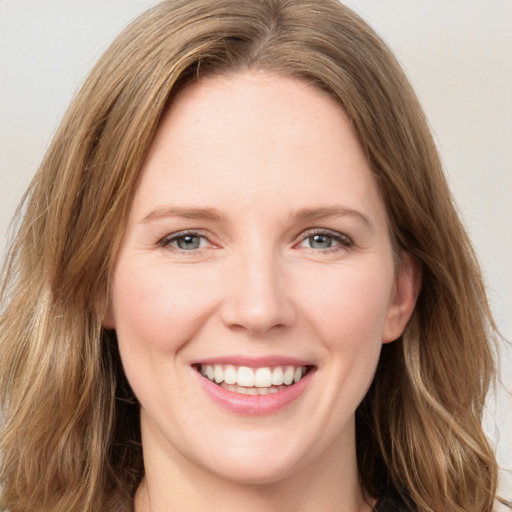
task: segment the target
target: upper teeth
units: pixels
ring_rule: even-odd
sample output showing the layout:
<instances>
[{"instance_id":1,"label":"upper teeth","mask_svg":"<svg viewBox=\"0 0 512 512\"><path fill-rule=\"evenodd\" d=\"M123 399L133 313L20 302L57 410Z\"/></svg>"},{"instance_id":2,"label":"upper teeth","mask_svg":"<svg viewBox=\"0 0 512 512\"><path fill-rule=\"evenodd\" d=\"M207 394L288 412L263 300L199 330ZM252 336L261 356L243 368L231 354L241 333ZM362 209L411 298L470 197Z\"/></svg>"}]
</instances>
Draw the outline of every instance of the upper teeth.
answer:
<instances>
[{"instance_id":1,"label":"upper teeth","mask_svg":"<svg viewBox=\"0 0 512 512\"><path fill-rule=\"evenodd\" d=\"M234 384L244 387L257 387L261 388L274 386L287 385L297 382L306 374L306 366L283 366L252 368L245 366L236 367L232 365L226 365L216 364L214 365L200 365L200 373L210 380L219 384L223 382L227 384Z\"/></svg>"}]
</instances>

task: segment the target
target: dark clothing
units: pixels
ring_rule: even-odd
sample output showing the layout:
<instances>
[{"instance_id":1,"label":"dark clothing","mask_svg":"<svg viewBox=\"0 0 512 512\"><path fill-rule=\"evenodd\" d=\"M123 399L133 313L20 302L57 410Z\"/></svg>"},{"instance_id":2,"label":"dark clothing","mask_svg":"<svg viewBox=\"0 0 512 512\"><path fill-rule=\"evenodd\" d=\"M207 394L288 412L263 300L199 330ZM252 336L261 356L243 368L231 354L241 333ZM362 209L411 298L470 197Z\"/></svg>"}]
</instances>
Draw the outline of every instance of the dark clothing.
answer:
<instances>
[{"instance_id":1,"label":"dark clothing","mask_svg":"<svg viewBox=\"0 0 512 512\"><path fill-rule=\"evenodd\" d=\"M410 501L403 498L397 493L390 493L379 500L375 506L372 512L415 512L416 509Z\"/></svg>"}]
</instances>

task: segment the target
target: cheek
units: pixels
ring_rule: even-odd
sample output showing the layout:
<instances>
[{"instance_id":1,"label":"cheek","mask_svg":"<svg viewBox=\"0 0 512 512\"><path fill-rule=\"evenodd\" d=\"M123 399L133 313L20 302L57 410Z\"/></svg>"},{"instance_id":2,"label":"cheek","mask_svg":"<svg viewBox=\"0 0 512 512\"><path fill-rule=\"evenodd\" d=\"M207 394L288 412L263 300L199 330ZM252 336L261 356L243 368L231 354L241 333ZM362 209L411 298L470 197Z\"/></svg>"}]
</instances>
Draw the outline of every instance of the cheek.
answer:
<instances>
[{"instance_id":1,"label":"cheek","mask_svg":"<svg viewBox=\"0 0 512 512\"><path fill-rule=\"evenodd\" d=\"M359 346L364 342L382 343L382 332L389 306L390 296L393 283L392 270L388 272L381 267L373 269L368 266L357 268L351 267L335 269L320 282L314 279L304 280L302 295L307 298L305 309L309 311L314 323L322 332L322 338L333 343L341 343L352 346Z\"/></svg>"},{"instance_id":2,"label":"cheek","mask_svg":"<svg viewBox=\"0 0 512 512\"><path fill-rule=\"evenodd\" d=\"M160 410L163 415L171 414L176 404L170 402L169 387L175 389L179 396L187 397L187 390L183 388L183 383L179 376L182 369L180 356L182 347L186 345L200 328L207 316L212 300L207 294L198 291L206 285L194 272L170 272L168 265L142 265L138 262L126 258L121 260L113 275L112 298L112 308L120 355L125 374L140 403L151 410Z\"/></svg>"},{"instance_id":3,"label":"cheek","mask_svg":"<svg viewBox=\"0 0 512 512\"><path fill-rule=\"evenodd\" d=\"M330 410L330 424L335 432L347 422L363 399L373 380L382 348L382 336L393 282L392 271L388 274L382 271L352 267L337 270L325 282L322 292L316 287L307 286L315 293L310 293L307 307L310 324L314 327L316 336L322 345L324 357L322 367L326 369L328 382L332 384L325 389L325 394L319 398L320 405Z\"/></svg>"},{"instance_id":4,"label":"cheek","mask_svg":"<svg viewBox=\"0 0 512 512\"><path fill-rule=\"evenodd\" d=\"M112 300L114 321L121 351L128 343L131 349L141 351L176 351L193 336L212 306L211 287L199 276L190 269L183 272L171 272L164 266L156 265L152 267L124 263L117 268L113 278Z\"/></svg>"}]
</instances>

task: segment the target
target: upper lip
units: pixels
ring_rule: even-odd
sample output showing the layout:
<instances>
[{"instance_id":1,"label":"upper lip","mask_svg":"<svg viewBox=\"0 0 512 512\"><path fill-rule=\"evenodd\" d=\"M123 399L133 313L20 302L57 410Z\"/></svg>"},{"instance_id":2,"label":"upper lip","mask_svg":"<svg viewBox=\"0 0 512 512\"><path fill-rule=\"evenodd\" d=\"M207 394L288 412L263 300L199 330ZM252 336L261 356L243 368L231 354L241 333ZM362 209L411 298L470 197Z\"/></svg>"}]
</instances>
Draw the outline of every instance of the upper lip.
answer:
<instances>
[{"instance_id":1,"label":"upper lip","mask_svg":"<svg viewBox=\"0 0 512 512\"><path fill-rule=\"evenodd\" d=\"M279 366L314 366L311 361L287 356L273 356L255 357L239 355L230 355L224 356L212 357L194 361L191 365L211 365L220 364L238 366L244 366L252 368L270 367Z\"/></svg>"}]
</instances>

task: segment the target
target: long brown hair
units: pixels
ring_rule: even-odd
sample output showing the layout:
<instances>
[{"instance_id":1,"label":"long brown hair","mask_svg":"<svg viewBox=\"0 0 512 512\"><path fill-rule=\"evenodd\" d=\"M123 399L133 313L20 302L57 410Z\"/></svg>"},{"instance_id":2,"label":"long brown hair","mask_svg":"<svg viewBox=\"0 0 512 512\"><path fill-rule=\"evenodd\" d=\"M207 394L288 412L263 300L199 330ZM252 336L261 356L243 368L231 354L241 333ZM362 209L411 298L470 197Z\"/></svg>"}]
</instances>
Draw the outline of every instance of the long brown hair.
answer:
<instances>
[{"instance_id":1,"label":"long brown hair","mask_svg":"<svg viewBox=\"0 0 512 512\"><path fill-rule=\"evenodd\" d=\"M328 93L346 112L369 161L387 209L392 237L397 248L412 254L422 265L423 283L416 310L401 339L384 347L373 385L357 411L357 448L361 487L368 496L379 497L391 491L412 499L421 512L490 512L496 488L497 464L481 427L482 410L488 388L494 376L493 341L495 331L477 261L455 209L424 114L404 74L387 47L366 23L335 0L177 0L160 3L129 26L99 61L69 109L25 197L22 220L4 269L0 330L0 397L3 420L1 436L0 509L19 512L129 511L133 506L133 495L143 476L142 453L138 429L138 406L123 375L114 333L102 328L103 311L109 291L109 279L138 174L164 109L178 90L205 76L258 69L300 78Z\"/></svg>"}]
</instances>

